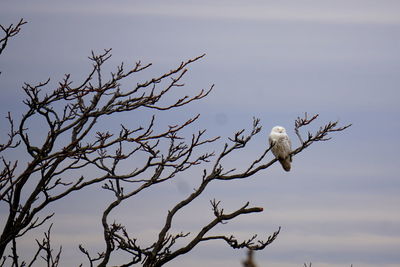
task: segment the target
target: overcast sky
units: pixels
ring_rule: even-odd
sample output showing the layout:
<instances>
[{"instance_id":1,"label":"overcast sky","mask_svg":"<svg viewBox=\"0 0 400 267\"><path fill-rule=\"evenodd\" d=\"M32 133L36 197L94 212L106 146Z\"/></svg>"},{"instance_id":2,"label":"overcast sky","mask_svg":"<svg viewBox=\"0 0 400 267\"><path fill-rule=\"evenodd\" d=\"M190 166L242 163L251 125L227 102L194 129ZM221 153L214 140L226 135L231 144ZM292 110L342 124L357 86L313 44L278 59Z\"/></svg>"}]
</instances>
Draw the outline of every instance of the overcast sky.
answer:
<instances>
[{"instance_id":1,"label":"overcast sky","mask_svg":"<svg viewBox=\"0 0 400 267\"><path fill-rule=\"evenodd\" d=\"M295 146L299 145L293 130L295 118L305 112L321 114L316 127L330 120L338 120L343 124L354 124L346 131L335 135L329 142L316 144L294 158L292 171L286 174L278 164L247 180L212 184L207 192L179 217L173 229L177 232L198 230L212 215L208 199L219 198L227 210L233 210L247 201L266 210L262 213L245 216L215 230L220 233L231 233L243 238L257 234L265 236L282 227L282 231L277 240L267 249L256 254L258 266L290 267L301 266L305 262L313 262L313 266L395 267L400 265L400 215L399 144L400 24L400 0L345 0L181 1L26 1L2 0L0 11L0 24L7 25L23 18L29 22L17 37L13 38L0 58L0 117L5 117L10 110L17 119L24 110L22 86L24 82L34 83L51 79L53 86L67 73L71 73L73 80L79 82L90 69L89 54L93 52L112 47L113 57L109 64L111 69L122 61L130 65L139 60L154 63L149 75L165 72L187 59L206 53L206 57L192 66L184 82L192 93L215 84L215 90L205 99L167 118L173 122L199 113L203 114L192 131L206 128L210 136L222 135L225 139L235 131L250 126L253 115L260 118L264 129L249 149L226 163L241 167L245 159L255 158L266 144L270 128L276 125L285 126ZM68 198L65 202L52 206L57 212L53 229L54 244L63 244L63 266L77 265L85 260L76 247L82 243L93 251L102 248L99 215L106 202L99 188L94 192L77 194ZM189 193L196 177L196 173L188 177L181 177L158 190L152 190L121 208L114 215L145 243L151 241L168 209L177 201ZM234 251L221 242L210 242L179 258L167 266L240 266L246 251ZM33 242L29 238L23 241L23 250L28 258ZM3 138L7 123L4 119L0 125ZM218 150L223 146L214 146L209 150ZM4 214L7 208L0 206L0 212ZM104 205L97 204L104 199Z\"/></svg>"}]
</instances>

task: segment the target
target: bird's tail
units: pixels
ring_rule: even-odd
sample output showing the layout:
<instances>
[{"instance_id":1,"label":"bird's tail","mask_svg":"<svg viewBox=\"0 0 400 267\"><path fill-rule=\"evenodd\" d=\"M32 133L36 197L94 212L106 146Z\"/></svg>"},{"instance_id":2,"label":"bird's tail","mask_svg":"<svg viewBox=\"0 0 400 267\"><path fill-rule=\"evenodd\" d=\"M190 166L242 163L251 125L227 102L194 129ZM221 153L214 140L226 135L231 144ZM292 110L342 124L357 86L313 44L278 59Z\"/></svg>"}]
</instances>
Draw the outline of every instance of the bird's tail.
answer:
<instances>
[{"instance_id":1,"label":"bird's tail","mask_svg":"<svg viewBox=\"0 0 400 267\"><path fill-rule=\"evenodd\" d=\"M284 158L286 159L279 158L279 162L280 162L282 166L285 171L289 172L291 168L291 158L290 157Z\"/></svg>"}]
</instances>

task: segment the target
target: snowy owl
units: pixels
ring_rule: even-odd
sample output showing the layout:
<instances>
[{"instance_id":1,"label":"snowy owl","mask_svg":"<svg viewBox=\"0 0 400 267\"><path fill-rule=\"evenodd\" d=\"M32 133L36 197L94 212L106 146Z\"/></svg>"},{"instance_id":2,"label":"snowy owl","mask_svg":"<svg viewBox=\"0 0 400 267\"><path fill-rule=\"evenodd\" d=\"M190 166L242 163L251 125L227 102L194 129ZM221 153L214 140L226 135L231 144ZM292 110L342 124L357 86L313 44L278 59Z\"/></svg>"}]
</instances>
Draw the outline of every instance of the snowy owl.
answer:
<instances>
[{"instance_id":1,"label":"snowy owl","mask_svg":"<svg viewBox=\"0 0 400 267\"><path fill-rule=\"evenodd\" d=\"M270 145L273 145L271 150L275 157L278 159L282 166L285 171L290 171L292 159L290 154L291 152L291 142L288 136L284 127L278 126L274 126L276 127L273 127L269 136L269 141Z\"/></svg>"}]
</instances>

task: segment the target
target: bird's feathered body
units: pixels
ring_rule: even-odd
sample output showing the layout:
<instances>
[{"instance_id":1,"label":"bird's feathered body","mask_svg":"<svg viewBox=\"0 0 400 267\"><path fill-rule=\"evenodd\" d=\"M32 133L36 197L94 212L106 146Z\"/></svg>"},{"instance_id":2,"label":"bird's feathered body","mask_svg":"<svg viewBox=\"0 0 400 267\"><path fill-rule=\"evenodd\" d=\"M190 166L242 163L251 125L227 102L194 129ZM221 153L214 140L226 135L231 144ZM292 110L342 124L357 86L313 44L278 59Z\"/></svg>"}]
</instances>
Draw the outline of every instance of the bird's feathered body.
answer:
<instances>
[{"instance_id":1,"label":"bird's feathered body","mask_svg":"<svg viewBox=\"0 0 400 267\"><path fill-rule=\"evenodd\" d=\"M291 142L286 132L285 128L284 128L280 126L277 126L273 127L269 136L269 142L272 146L271 150L275 157L278 159L282 166L285 171L290 171L291 167L292 158L290 154L291 152Z\"/></svg>"}]
</instances>

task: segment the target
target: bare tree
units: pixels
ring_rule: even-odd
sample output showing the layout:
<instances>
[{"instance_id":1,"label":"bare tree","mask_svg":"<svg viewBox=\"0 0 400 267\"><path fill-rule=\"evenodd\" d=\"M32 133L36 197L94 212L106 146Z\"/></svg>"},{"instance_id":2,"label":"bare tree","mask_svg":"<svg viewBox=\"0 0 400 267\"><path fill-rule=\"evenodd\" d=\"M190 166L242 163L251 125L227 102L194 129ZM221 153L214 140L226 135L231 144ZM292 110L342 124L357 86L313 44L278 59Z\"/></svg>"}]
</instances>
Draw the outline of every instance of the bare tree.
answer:
<instances>
[{"instance_id":1,"label":"bare tree","mask_svg":"<svg viewBox=\"0 0 400 267\"><path fill-rule=\"evenodd\" d=\"M200 243L219 239L233 248L246 248L252 250L261 250L273 242L279 233L280 229L263 239L257 239L256 235L242 242L232 235L209 235L210 230L216 226L245 214L262 212L263 208L251 206L248 202L231 212L226 212L215 199L210 201L215 218L193 233L170 233L174 217L203 193L211 183L218 180L226 182L237 179L245 179L268 168L278 160L266 160L266 155L272 149L267 143L261 155L254 157L243 170L223 168L223 161L234 152L241 151L261 130L260 120L255 117L249 130L241 130L233 134L219 152L201 153L201 149L221 137L206 138L204 130L196 132L188 139L184 137L183 130L192 126L200 116L196 115L181 123L173 123L163 129L157 126L155 114L188 105L207 96L214 86L201 90L193 96L186 95L173 99L175 89L184 86L181 81L191 64L201 59L203 55L185 61L171 70L147 80L137 83L132 87L122 85L124 80L150 68L152 64L138 62L128 69L121 63L109 76L104 74L104 66L111 56L111 50L106 50L100 54L92 53L89 58L92 63L92 68L80 84L75 85L67 74L54 90L48 90L49 80L35 85L26 83L23 88L27 98L23 101L27 108L19 121L14 120L9 112L6 118L9 124L8 138L0 147L2 167L0 174L0 204L8 207L8 215L1 227L0 246L1 265L28 266L41 259L49 266L58 266L62 247L54 250L51 246L51 225L41 241L37 241L38 251L31 260L22 260L18 254L18 239L30 231L48 223L54 214L45 209L52 203L63 200L66 196L90 186L101 184L103 189L112 192L114 199L103 211L101 221L103 229L104 250L92 255L83 245L79 246L81 252L86 256L88 265L107 266L116 250L123 251L131 258L119 266L128 266L139 264L146 266L160 266L190 251ZM168 211L157 237L150 246L142 246L126 226L110 220L109 214L122 203L137 196L146 189L167 181L195 166L204 164L205 168L199 175L199 185L186 197L176 204ZM351 125L339 127L337 122L330 122L322 127L315 133L309 133L305 139L301 136L300 129L315 121L318 115L308 118L307 114L295 121L295 130L300 142L300 146L292 151L293 157L315 142L328 140L332 132L342 131ZM108 116L118 117L123 113L140 112L154 113L146 124L133 128L121 125L119 131L115 132L101 130L101 125ZM39 141L33 138L28 123L43 121L47 133ZM7 152L13 149L23 150L30 159L25 162L9 160ZM2 52L9 37L14 36L25 22L21 20L17 27L2 28L6 35L2 40ZM126 162L133 162L138 157L146 159L144 164L130 168L120 167ZM94 176L81 175L87 167L97 169ZM183 245L176 245L179 238Z\"/></svg>"}]
</instances>

